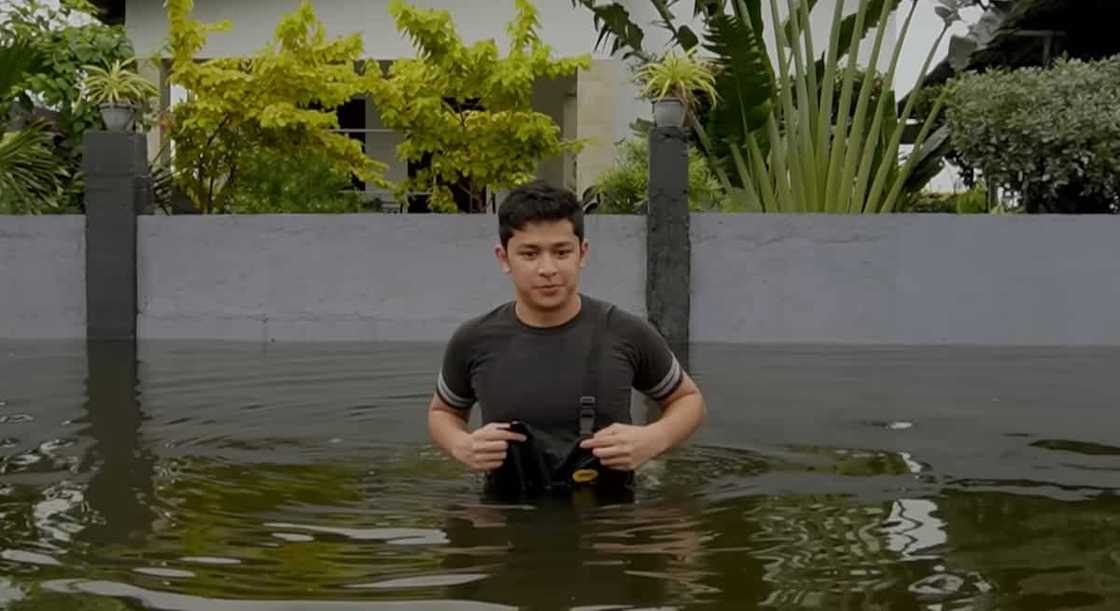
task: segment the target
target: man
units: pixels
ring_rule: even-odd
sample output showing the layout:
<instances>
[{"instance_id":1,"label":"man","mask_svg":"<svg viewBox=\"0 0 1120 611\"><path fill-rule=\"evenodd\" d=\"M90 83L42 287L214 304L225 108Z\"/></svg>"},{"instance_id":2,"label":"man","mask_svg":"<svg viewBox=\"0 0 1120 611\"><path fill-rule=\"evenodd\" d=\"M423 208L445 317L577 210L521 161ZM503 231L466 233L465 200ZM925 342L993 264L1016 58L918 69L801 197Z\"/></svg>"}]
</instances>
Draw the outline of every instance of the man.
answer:
<instances>
[{"instance_id":1,"label":"man","mask_svg":"<svg viewBox=\"0 0 1120 611\"><path fill-rule=\"evenodd\" d=\"M656 330L648 322L611 305L579 293L580 274L587 262L589 246L584 237L583 213L577 198L570 192L537 182L512 190L499 209L500 244L494 250L501 268L513 280L514 300L461 325L447 345L436 391L428 409L430 437L444 452L471 469L496 476L514 451L532 442L542 470L554 478L567 467L574 480L595 479L600 472L630 475L637 467L688 439L702 421L706 409L700 392ZM642 426L630 424L630 388L635 388L659 403L663 413L655 422ZM476 401L481 404L483 427L468 431L469 410Z\"/></svg>"}]
</instances>

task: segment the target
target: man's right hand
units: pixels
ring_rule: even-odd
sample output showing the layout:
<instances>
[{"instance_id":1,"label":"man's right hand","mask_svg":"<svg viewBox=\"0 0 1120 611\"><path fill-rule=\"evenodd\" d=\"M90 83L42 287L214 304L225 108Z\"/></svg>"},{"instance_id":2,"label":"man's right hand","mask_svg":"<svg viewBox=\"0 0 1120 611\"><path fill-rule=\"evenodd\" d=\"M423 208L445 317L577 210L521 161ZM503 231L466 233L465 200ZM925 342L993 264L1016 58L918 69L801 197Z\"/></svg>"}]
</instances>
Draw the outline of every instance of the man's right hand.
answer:
<instances>
[{"instance_id":1,"label":"man's right hand","mask_svg":"<svg viewBox=\"0 0 1120 611\"><path fill-rule=\"evenodd\" d=\"M452 455L457 460L473 470L478 471L492 471L501 466L505 459L509 441L526 441L525 435L509 431L509 423L490 423L462 437L453 449Z\"/></svg>"}]
</instances>

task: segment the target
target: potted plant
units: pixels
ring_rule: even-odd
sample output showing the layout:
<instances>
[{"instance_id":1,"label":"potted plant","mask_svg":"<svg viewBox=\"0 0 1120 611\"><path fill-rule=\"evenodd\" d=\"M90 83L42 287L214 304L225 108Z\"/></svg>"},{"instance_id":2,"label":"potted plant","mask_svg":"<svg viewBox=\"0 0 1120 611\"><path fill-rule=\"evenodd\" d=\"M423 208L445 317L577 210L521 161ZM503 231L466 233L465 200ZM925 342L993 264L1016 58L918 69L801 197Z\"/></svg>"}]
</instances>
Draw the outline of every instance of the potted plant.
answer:
<instances>
[{"instance_id":1,"label":"potted plant","mask_svg":"<svg viewBox=\"0 0 1120 611\"><path fill-rule=\"evenodd\" d=\"M706 63L695 57L696 47L681 55L671 50L659 60L648 63L641 67L636 75L641 88L642 95L653 102L655 124L661 126L682 126L686 117L696 105L696 92L702 92L710 97L714 103L717 98L714 74Z\"/></svg>"},{"instance_id":2,"label":"potted plant","mask_svg":"<svg viewBox=\"0 0 1120 611\"><path fill-rule=\"evenodd\" d=\"M149 81L127 67L134 59L124 61L117 60L108 68L97 66L85 66L86 76L83 82L84 95L87 100L99 106L107 129L113 131L126 131L132 129L138 111L144 108L152 98L158 95L158 89Z\"/></svg>"}]
</instances>

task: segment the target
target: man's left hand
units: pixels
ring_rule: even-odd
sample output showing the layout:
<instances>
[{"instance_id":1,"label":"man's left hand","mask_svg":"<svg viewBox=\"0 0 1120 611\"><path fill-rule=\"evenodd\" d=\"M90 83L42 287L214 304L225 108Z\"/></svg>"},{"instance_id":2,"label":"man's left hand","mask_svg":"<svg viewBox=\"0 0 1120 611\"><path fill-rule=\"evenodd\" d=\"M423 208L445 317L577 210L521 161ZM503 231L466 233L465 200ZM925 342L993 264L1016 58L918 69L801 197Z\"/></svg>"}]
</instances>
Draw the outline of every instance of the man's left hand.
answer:
<instances>
[{"instance_id":1,"label":"man's left hand","mask_svg":"<svg viewBox=\"0 0 1120 611\"><path fill-rule=\"evenodd\" d=\"M664 442L656 432L648 427L615 423L595 433L593 437L580 442L581 448L590 449L603 465L617 470L632 471L664 451Z\"/></svg>"}]
</instances>

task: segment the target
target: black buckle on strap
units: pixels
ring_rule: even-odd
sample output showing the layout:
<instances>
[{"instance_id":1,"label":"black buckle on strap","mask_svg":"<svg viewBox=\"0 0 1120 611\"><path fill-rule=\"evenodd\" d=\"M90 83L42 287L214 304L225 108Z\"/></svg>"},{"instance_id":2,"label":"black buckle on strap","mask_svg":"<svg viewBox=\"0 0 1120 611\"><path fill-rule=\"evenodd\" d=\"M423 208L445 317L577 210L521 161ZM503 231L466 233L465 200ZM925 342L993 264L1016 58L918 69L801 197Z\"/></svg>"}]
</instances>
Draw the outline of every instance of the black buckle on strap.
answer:
<instances>
[{"instance_id":1,"label":"black buckle on strap","mask_svg":"<svg viewBox=\"0 0 1120 611\"><path fill-rule=\"evenodd\" d=\"M579 426L581 438L593 436L596 413L596 398L592 396L580 396Z\"/></svg>"}]
</instances>

